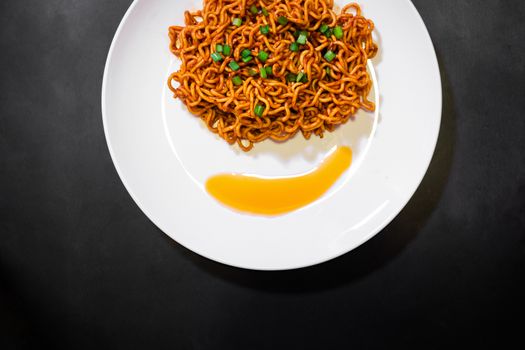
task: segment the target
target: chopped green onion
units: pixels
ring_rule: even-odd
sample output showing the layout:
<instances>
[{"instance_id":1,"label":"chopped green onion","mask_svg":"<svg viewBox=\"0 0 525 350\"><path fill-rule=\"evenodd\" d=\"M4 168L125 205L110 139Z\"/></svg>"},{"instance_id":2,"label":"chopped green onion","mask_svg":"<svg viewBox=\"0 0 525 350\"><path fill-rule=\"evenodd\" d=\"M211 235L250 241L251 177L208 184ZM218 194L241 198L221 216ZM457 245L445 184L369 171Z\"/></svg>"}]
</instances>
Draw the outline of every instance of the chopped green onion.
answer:
<instances>
[{"instance_id":1,"label":"chopped green onion","mask_svg":"<svg viewBox=\"0 0 525 350\"><path fill-rule=\"evenodd\" d=\"M330 67L326 67L325 70L327 75L330 75L331 71Z\"/></svg>"},{"instance_id":2,"label":"chopped green onion","mask_svg":"<svg viewBox=\"0 0 525 350\"><path fill-rule=\"evenodd\" d=\"M238 18L233 18L232 20L232 24L235 26L240 27L242 24L242 19Z\"/></svg>"},{"instance_id":3,"label":"chopped green onion","mask_svg":"<svg viewBox=\"0 0 525 350\"><path fill-rule=\"evenodd\" d=\"M252 68L249 68L248 73L249 75L253 77L254 76L257 74L256 70Z\"/></svg>"},{"instance_id":4,"label":"chopped green onion","mask_svg":"<svg viewBox=\"0 0 525 350\"><path fill-rule=\"evenodd\" d=\"M308 77L305 73L304 75L300 81L301 82L303 83L307 83L308 81Z\"/></svg>"},{"instance_id":5,"label":"chopped green onion","mask_svg":"<svg viewBox=\"0 0 525 350\"><path fill-rule=\"evenodd\" d=\"M329 50L329 52L328 50L324 56L325 59L330 62L336 57L336 55L333 51Z\"/></svg>"},{"instance_id":6,"label":"chopped green onion","mask_svg":"<svg viewBox=\"0 0 525 350\"><path fill-rule=\"evenodd\" d=\"M243 81L242 80L239 76L236 76L232 78L232 81L234 85L238 86L242 85Z\"/></svg>"},{"instance_id":7,"label":"chopped green onion","mask_svg":"<svg viewBox=\"0 0 525 350\"><path fill-rule=\"evenodd\" d=\"M304 72L300 72L297 76L295 81L299 83L300 82L304 83L308 82L308 78L306 74Z\"/></svg>"},{"instance_id":8,"label":"chopped green onion","mask_svg":"<svg viewBox=\"0 0 525 350\"><path fill-rule=\"evenodd\" d=\"M258 14L259 11L255 5L252 5L250 8L250 12L254 15Z\"/></svg>"},{"instance_id":9,"label":"chopped green onion","mask_svg":"<svg viewBox=\"0 0 525 350\"><path fill-rule=\"evenodd\" d=\"M329 26L327 24L323 23L320 28L319 31L324 34L329 28Z\"/></svg>"},{"instance_id":10,"label":"chopped green onion","mask_svg":"<svg viewBox=\"0 0 525 350\"><path fill-rule=\"evenodd\" d=\"M223 48L223 54L227 56L229 56L231 53L231 47L228 45L224 45Z\"/></svg>"},{"instance_id":11,"label":"chopped green onion","mask_svg":"<svg viewBox=\"0 0 525 350\"><path fill-rule=\"evenodd\" d=\"M269 54L262 50L261 50L258 55L258 58L264 63L268 59L269 55Z\"/></svg>"},{"instance_id":12,"label":"chopped green onion","mask_svg":"<svg viewBox=\"0 0 525 350\"><path fill-rule=\"evenodd\" d=\"M270 29L268 24L264 26L260 26L260 30L261 34L265 35L269 34Z\"/></svg>"},{"instance_id":13,"label":"chopped green onion","mask_svg":"<svg viewBox=\"0 0 525 350\"><path fill-rule=\"evenodd\" d=\"M245 49L241 52L241 56L244 57L252 56L251 55L251 51L249 49Z\"/></svg>"},{"instance_id":14,"label":"chopped green onion","mask_svg":"<svg viewBox=\"0 0 525 350\"><path fill-rule=\"evenodd\" d=\"M221 53L223 53L223 45L219 44L216 44L216 52Z\"/></svg>"},{"instance_id":15,"label":"chopped green onion","mask_svg":"<svg viewBox=\"0 0 525 350\"><path fill-rule=\"evenodd\" d=\"M261 67L260 70L260 74L261 78L266 79L267 77L267 73L265 68L263 67Z\"/></svg>"},{"instance_id":16,"label":"chopped green onion","mask_svg":"<svg viewBox=\"0 0 525 350\"><path fill-rule=\"evenodd\" d=\"M281 15L278 19L278 22L279 24L284 26L285 25L288 23L288 19L286 17L282 16Z\"/></svg>"},{"instance_id":17,"label":"chopped green onion","mask_svg":"<svg viewBox=\"0 0 525 350\"><path fill-rule=\"evenodd\" d=\"M273 75L273 68L270 66L269 66L265 68L267 75Z\"/></svg>"},{"instance_id":18,"label":"chopped green onion","mask_svg":"<svg viewBox=\"0 0 525 350\"><path fill-rule=\"evenodd\" d=\"M293 52L295 52L299 51L299 46L297 42L293 42L290 46L290 50Z\"/></svg>"},{"instance_id":19,"label":"chopped green onion","mask_svg":"<svg viewBox=\"0 0 525 350\"><path fill-rule=\"evenodd\" d=\"M246 56L248 57L243 57L242 60L245 64L246 63L250 62L253 58L252 56Z\"/></svg>"},{"instance_id":20,"label":"chopped green onion","mask_svg":"<svg viewBox=\"0 0 525 350\"><path fill-rule=\"evenodd\" d=\"M257 104L254 111L255 114L260 117L263 115L265 108L265 106L263 105Z\"/></svg>"},{"instance_id":21,"label":"chopped green onion","mask_svg":"<svg viewBox=\"0 0 525 350\"><path fill-rule=\"evenodd\" d=\"M344 33L343 34L343 30L341 26L336 26L334 29L333 33L334 35L337 39L341 39L342 38Z\"/></svg>"},{"instance_id":22,"label":"chopped green onion","mask_svg":"<svg viewBox=\"0 0 525 350\"><path fill-rule=\"evenodd\" d=\"M301 32L297 40L297 44L298 43L302 45L305 45L307 41L307 36L305 32Z\"/></svg>"},{"instance_id":23,"label":"chopped green onion","mask_svg":"<svg viewBox=\"0 0 525 350\"><path fill-rule=\"evenodd\" d=\"M269 14L267 10L265 9L267 8L262 8L262 11L263 15L267 17Z\"/></svg>"},{"instance_id":24,"label":"chopped green onion","mask_svg":"<svg viewBox=\"0 0 525 350\"><path fill-rule=\"evenodd\" d=\"M240 67L238 63L234 61L232 61L229 63L229 67L234 71L238 71L236 70L240 69Z\"/></svg>"},{"instance_id":25,"label":"chopped green onion","mask_svg":"<svg viewBox=\"0 0 525 350\"><path fill-rule=\"evenodd\" d=\"M296 74L290 73L286 75L286 81L289 82L296 82L297 76Z\"/></svg>"},{"instance_id":26,"label":"chopped green onion","mask_svg":"<svg viewBox=\"0 0 525 350\"><path fill-rule=\"evenodd\" d=\"M326 37L331 38L331 37L333 33L333 29L330 28L324 33Z\"/></svg>"},{"instance_id":27,"label":"chopped green onion","mask_svg":"<svg viewBox=\"0 0 525 350\"><path fill-rule=\"evenodd\" d=\"M212 58L214 62L218 62L222 60L222 57L220 53L219 53L216 52L211 54L211 58Z\"/></svg>"},{"instance_id":28,"label":"chopped green onion","mask_svg":"<svg viewBox=\"0 0 525 350\"><path fill-rule=\"evenodd\" d=\"M301 32L302 31L296 30L293 34L293 35L296 40L299 36Z\"/></svg>"}]
</instances>

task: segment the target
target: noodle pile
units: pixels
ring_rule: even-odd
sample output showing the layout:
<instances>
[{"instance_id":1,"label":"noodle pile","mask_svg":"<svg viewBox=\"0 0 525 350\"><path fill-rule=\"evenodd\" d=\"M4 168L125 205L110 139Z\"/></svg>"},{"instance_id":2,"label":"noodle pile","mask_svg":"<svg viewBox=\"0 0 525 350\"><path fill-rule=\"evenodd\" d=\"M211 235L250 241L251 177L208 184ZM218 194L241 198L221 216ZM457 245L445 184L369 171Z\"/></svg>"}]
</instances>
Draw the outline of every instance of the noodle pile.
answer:
<instances>
[{"instance_id":1,"label":"noodle pile","mask_svg":"<svg viewBox=\"0 0 525 350\"><path fill-rule=\"evenodd\" d=\"M366 68L367 60L375 56L379 47L372 41L373 22L363 17L359 5L354 3L345 6L338 16L333 9L333 0L204 0L204 9L194 12L185 11L185 26L169 27L170 49L181 61L180 70L170 75L168 84L175 97L181 99L190 111L201 118L210 130L232 144L236 143L245 151L252 149L253 144L268 139L284 142L299 132L308 140L313 134L322 137L325 131L333 131L337 126L346 123L360 108L373 111L376 104L366 99L373 85Z\"/></svg>"}]
</instances>

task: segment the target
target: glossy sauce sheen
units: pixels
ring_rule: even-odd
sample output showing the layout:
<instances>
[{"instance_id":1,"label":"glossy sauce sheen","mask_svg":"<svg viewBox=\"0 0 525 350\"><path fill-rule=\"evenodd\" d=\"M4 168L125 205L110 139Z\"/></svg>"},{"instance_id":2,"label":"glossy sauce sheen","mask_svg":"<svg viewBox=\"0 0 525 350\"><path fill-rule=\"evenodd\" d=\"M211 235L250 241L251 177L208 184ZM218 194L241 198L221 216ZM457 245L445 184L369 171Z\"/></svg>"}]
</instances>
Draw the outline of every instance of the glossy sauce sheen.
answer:
<instances>
[{"instance_id":1,"label":"glossy sauce sheen","mask_svg":"<svg viewBox=\"0 0 525 350\"><path fill-rule=\"evenodd\" d=\"M263 215L277 215L287 213L310 204L321 197L338 179L350 166L352 161L352 150L347 147L339 147L326 158L317 169L302 175L270 179L237 174L224 174L213 176L206 181L206 188L210 195L226 206L247 213Z\"/></svg>"}]
</instances>

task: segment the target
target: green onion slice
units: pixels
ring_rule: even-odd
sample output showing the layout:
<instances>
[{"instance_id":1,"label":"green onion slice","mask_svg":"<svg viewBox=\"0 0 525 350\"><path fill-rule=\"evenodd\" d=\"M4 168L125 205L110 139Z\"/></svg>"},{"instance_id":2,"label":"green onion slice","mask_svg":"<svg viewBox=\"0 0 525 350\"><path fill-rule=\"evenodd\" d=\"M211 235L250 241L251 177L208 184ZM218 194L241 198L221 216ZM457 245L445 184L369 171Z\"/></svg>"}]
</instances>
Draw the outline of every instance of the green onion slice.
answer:
<instances>
[{"instance_id":1,"label":"green onion slice","mask_svg":"<svg viewBox=\"0 0 525 350\"><path fill-rule=\"evenodd\" d=\"M279 24L284 26L285 25L288 23L288 19L286 17L282 16L281 15L278 19L278 22Z\"/></svg>"},{"instance_id":2,"label":"green onion slice","mask_svg":"<svg viewBox=\"0 0 525 350\"><path fill-rule=\"evenodd\" d=\"M234 61L232 61L229 63L229 67L234 71L236 71L240 69L240 67L238 63Z\"/></svg>"},{"instance_id":3,"label":"green onion slice","mask_svg":"<svg viewBox=\"0 0 525 350\"><path fill-rule=\"evenodd\" d=\"M260 117L261 116L263 115L265 108L265 106L263 105L257 104L254 111L256 115Z\"/></svg>"},{"instance_id":4,"label":"green onion slice","mask_svg":"<svg viewBox=\"0 0 525 350\"><path fill-rule=\"evenodd\" d=\"M243 81L242 80L239 76L236 76L232 78L232 81L234 85L238 86L242 85Z\"/></svg>"},{"instance_id":5,"label":"green onion slice","mask_svg":"<svg viewBox=\"0 0 525 350\"><path fill-rule=\"evenodd\" d=\"M262 50L261 50L258 55L258 58L264 63L268 59L269 55L269 54Z\"/></svg>"},{"instance_id":6,"label":"green onion slice","mask_svg":"<svg viewBox=\"0 0 525 350\"><path fill-rule=\"evenodd\" d=\"M216 52L211 54L211 58L212 58L214 62L218 62L222 60L222 57L220 53L219 53Z\"/></svg>"},{"instance_id":7,"label":"green onion slice","mask_svg":"<svg viewBox=\"0 0 525 350\"><path fill-rule=\"evenodd\" d=\"M329 50L329 52L328 50L324 56L325 59L330 62L336 57L336 55L333 51Z\"/></svg>"}]
</instances>

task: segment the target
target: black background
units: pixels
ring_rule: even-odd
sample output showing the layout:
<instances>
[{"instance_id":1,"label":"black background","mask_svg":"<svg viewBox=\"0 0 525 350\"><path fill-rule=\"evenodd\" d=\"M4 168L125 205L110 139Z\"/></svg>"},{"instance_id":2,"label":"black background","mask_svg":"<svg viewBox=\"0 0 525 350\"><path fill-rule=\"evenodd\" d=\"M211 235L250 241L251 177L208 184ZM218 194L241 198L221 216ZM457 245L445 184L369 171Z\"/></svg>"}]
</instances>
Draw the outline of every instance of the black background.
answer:
<instances>
[{"instance_id":1,"label":"black background","mask_svg":"<svg viewBox=\"0 0 525 350\"><path fill-rule=\"evenodd\" d=\"M424 349L450 347L464 341L479 347L518 340L523 346L525 274L525 1L414 0L435 43L442 74L444 103L441 133L431 167L415 196L397 218L376 237L353 252L328 263L302 270L272 273L246 271L217 264L193 254L165 237L138 209L119 180L108 153L101 120L100 93L105 59L115 31L131 0L61 0L29 1L0 0L0 348L109 349L329 349L413 347Z\"/></svg>"}]
</instances>

